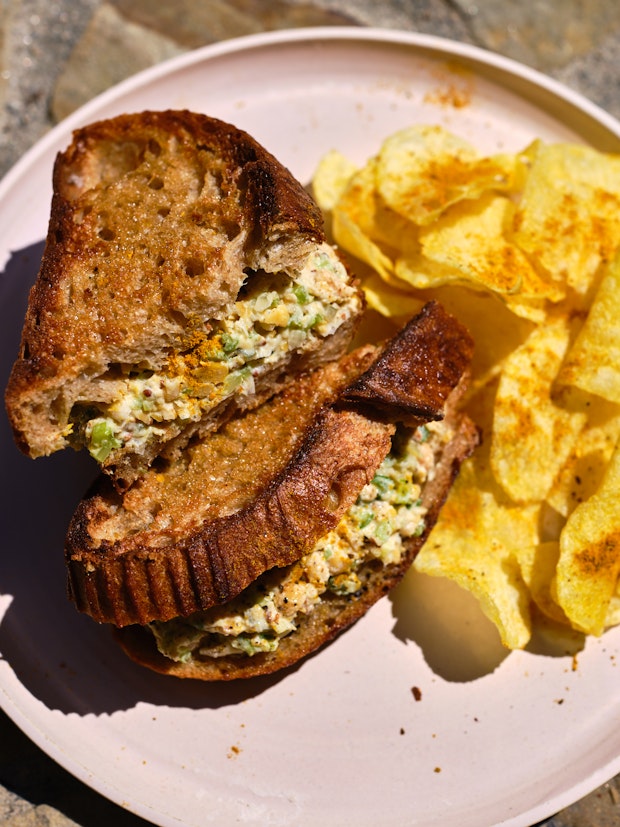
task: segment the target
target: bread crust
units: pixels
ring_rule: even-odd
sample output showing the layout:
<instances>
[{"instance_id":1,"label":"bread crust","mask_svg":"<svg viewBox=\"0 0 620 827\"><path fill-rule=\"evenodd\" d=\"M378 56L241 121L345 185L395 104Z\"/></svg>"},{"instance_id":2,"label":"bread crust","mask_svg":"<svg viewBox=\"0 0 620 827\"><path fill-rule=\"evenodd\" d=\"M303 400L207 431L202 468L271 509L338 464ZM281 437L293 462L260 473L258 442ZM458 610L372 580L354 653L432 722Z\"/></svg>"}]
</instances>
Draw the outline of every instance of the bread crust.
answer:
<instances>
[{"instance_id":1,"label":"bread crust","mask_svg":"<svg viewBox=\"0 0 620 827\"><path fill-rule=\"evenodd\" d=\"M166 492L175 494L154 507L150 489L157 488L157 468L150 471L141 489L129 491L123 500L101 484L77 509L68 532L66 554L71 596L79 609L120 628L187 615L231 600L265 571L296 562L339 522L389 451L396 421L403 419L402 406L396 405L394 419L387 418L394 371L408 375L412 368L398 342L409 342L416 359L425 358L419 346L426 338L436 371L428 370L429 399L437 417L447 416L456 431L423 495L430 529L462 460L476 444L477 431L458 411L458 401L466 380L466 361L453 351L471 352L471 336L436 303L432 303L384 347L366 346L300 379L296 385L248 415L231 420L217 434L189 449L188 461L178 470L170 466L162 472ZM318 646L365 611L408 567L405 563L374 575L358 602L330 597L315 619L303 620L313 631L285 638L281 655L253 657L248 664L235 658L221 658L195 675L209 680L278 669ZM445 400L445 366L457 360L461 369L451 373L452 391ZM264 434L267 458L256 452L250 441L255 434ZM217 499L221 479L233 476L231 492ZM206 478L213 479L192 502L182 502ZM430 345L436 335L451 343L444 352ZM165 528L155 520L148 524L148 512L166 514ZM410 541L407 559L417 552L423 539ZM363 392L363 402L348 399L352 388ZM214 507L211 515L200 510L201 497ZM183 675L189 667L166 665L166 670ZM219 476L212 473L224 456L228 460ZM141 640L140 633L129 631L122 640ZM146 502L147 519L138 514L138 507ZM191 513L190 525L179 515L184 510Z\"/></svg>"},{"instance_id":2,"label":"bread crust","mask_svg":"<svg viewBox=\"0 0 620 827\"><path fill-rule=\"evenodd\" d=\"M390 592L401 580L407 572L436 522L445 499L463 461L472 453L479 441L479 432L469 418L458 415L453 406L446 416L449 421L454 420L456 429L455 436L447 446L436 468L436 474L423 491L423 503L428 509L425 519L425 529L421 537L411 538L404 543L405 551L399 563L386 566L368 564L356 572L362 583L362 589L354 595L327 594L309 615L302 616L295 631L280 640L278 648L273 652L255 654L251 657L242 654L225 656L186 663L176 662L164 656L158 651L154 635L147 628L137 625L114 629L115 638L128 656L137 663L159 673L186 679L213 681L249 678L273 673L294 665L301 659L321 648L364 615L372 605ZM456 402L458 391L453 397Z\"/></svg>"},{"instance_id":3,"label":"bread crust","mask_svg":"<svg viewBox=\"0 0 620 827\"><path fill-rule=\"evenodd\" d=\"M370 402L376 407L381 407L390 417L404 421L430 421L443 418L448 398L470 365L474 347L473 340L436 301L429 301L416 317L416 323L407 325L399 336L392 339L372 366L345 390L346 399L361 403Z\"/></svg>"},{"instance_id":4,"label":"bread crust","mask_svg":"<svg viewBox=\"0 0 620 827\"><path fill-rule=\"evenodd\" d=\"M216 461L225 464L217 482L205 485L209 507L196 516L186 501L185 512L191 512L189 525L182 517L183 499L188 489L187 462L180 467L178 475L180 505L169 499L163 506L167 521L173 515L172 526L123 524L115 534L115 514L120 508L129 516L133 502L146 496L139 487L120 498L102 478L95 491L78 506L67 532L66 554L71 596L78 608L97 620L121 626L188 614L230 600L267 569L288 564L298 559L340 520L388 452L395 425L336 403L346 382L366 369L378 352L374 347L365 347L344 358L342 362L308 374L278 398L226 424L207 441L214 452L204 457L195 448L189 463L198 480L205 478ZM222 476L233 477L233 490L225 506L213 491ZM248 440L263 433L267 452L258 454ZM252 463L245 477L235 466L245 453ZM156 487L157 468L147 473L142 487ZM239 454L226 455L230 441L241 445ZM278 450L283 430L288 432L291 440Z\"/></svg>"},{"instance_id":5,"label":"bread crust","mask_svg":"<svg viewBox=\"0 0 620 827\"><path fill-rule=\"evenodd\" d=\"M324 239L321 211L291 173L248 134L219 120L185 110L127 114L76 130L71 145L56 157L53 175L54 188L48 232L40 272L30 294L19 353L6 389L5 404L18 446L33 458L67 446L69 416L76 401L88 400L95 380L117 365L140 365L158 370L171 352L181 348L190 322L224 317L250 272L265 269L272 273L301 260ZM352 337L363 304L358 289L358 312L339 329L323 356L319 344L302 355L291 353L263 379L255 395L243 404L255 405L280 388L290 376L343 353ZM107 471L114 476L134 479L162 448L158 445L140 461L115 457ZM229 402L193 429L213 427L233 413L235 405Z\"/></svg>"}]
</instances>

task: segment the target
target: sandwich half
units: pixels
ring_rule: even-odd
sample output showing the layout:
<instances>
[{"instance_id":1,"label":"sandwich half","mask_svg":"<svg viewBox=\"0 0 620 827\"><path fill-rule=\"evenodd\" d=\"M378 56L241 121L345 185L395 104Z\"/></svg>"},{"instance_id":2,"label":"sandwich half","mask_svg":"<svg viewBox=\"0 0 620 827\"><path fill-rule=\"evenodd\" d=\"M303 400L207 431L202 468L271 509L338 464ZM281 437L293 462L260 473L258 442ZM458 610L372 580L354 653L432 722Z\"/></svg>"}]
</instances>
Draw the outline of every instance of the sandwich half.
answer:
<instances>
[{"instance_id":1,"label":"sandwich half","mask_svg":"<svg viewBox=\"0 0 620 827\"><path fill-rule=\"evenodd\" d=\"M86 448L121 489L132 483L161 453L173 457L193 435L203 435L236 412L258 405L300 373L339 356L347 349L363 309L363 294L331 246L326 243L320 211L306 191L276 159L245 132L216 119L183 110L127 114L76 130L71 145L55 159L50 223L41 268L29 298L20 351L6 391L6 406L18 446L33 458L67 447Z\"/></svg>"},{"instance_id":2,"label":"sandwich half","mask_svg":"<svg viewBox=\"0 0 620 827\"><path fill-rule=\"evenodd\" d=\"M390 341L380 346L367 345L310 372L258 408L228 420L216 433L192 442L173 460L157 462L127 493L118 493L103 476L79 505L68 531L66 550L70 595L79 610L114 626L120 644L133 659L157 671L191 679L224 680L275 672L318 648L359 617L402 578L431 529L462 461L471 453L478 441L477 429L458 408L473 349L468 332L436 303L430 303Z\"/></svg>"}]
</instances>

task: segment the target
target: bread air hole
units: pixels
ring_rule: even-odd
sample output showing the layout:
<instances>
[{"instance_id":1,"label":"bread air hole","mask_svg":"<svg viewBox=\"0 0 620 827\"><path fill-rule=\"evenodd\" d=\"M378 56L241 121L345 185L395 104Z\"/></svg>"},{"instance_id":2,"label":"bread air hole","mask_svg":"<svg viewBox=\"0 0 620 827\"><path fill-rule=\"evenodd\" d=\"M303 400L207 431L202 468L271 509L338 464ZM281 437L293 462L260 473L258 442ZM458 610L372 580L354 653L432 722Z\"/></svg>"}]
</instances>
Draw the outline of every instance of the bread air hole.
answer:
<instances>
[{"instance_id":1,"label":"bread air hole","mask_svg":"<svg viewBox=\"0 0 620 827\"><path fill-rule=\"evenodd\" d=\"M84 220L92 211L93 207L89 203L82 208L76 211L73 217L73 220L76 225L82 224Z\"/></svg>"},{"instance_id":2,"label":"bread air hole","mask_svg":"<svg viewBox=\"0 0 620 827\"><path fill-rule=\"evenodd\" d=\"M221 224L221 228L224 232L230 241L234 240L241 232L241 228L238 222L228 219L224 218Z\"/></svg>"},{"instance_id":3,"label":"bread air hole","mask_svg":"<svg viewBox=\"0 0 620 827\"><path fill-rule=\"evenodd\" d=\"M340 505L342 497L341 487L338 481L335 481L328 492L324 502L324 509L331 513L335 513L338 509Z\"/></svg>"},{"instance_id":4,"label":"bread air hole","mask_svg":"<svg viewBox=\"0 0 620 827\"><path fill-rule=\"evenodd\" d=\"M113 230L108 227L103 226L99 231L98 234L101 239L105 241L110 241L115 240L116 234Z\"/></svg>"},{"instance_id":5,"label":"bread air hole","mask_svg":"<svg viewBox=\"0 0 620 827\"><path fill-rule=\"evenodd\" d=\"M199 259L194 257L185 261L184 268L187 275L191 278L199 276L203 274L205 270L203 262Z\"/></svg>"},{"instance_id":6,"label":"bread air hole","mask_svg":"<svg viewBox=\"0 0 620 827\"><path fill-rule=\"evenodd\" d=\"M114 477L114 483L115 487L119 492L123 492L127 490L130 485L130 481L124 479L117 476L115 470L117 466L110 466L109 471Z\"/></svg>"}]
</instances>

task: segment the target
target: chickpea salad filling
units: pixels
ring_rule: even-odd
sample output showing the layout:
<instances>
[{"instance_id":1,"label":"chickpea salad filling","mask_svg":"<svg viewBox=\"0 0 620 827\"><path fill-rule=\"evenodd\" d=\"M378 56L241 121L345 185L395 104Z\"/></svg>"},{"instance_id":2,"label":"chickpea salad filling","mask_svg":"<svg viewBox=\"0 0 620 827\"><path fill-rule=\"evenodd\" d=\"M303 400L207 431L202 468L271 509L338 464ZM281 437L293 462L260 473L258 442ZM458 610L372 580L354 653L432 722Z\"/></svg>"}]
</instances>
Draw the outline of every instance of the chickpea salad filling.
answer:
<instances>
[{"instance_id":1,"label":"chickpea salad filling","mask_svg":"<svg viewBox=\"0 0 620 827\"><path fill-rule=\"evenodd\" d=\"M284 637L295 631L304 615L308 615L330 594L356 596L362 588L359 570L369 564L385 566L401 562L407 539L420 536L424 532L426 511L422 504L423 487L433 474L438 454L452 436L452 431L442 420L411 429L400 425L392 442L392 447L370 483L363 488L357 499L335 528L319 541L312 551L291 566L268 571L232 601L185 617L153 622L148 625L155 637L159 651L168 658L183 663L230 655L251 655L275 651Z\"/></svg>"},{"instance_id":2,"label":"chickpea salad filling","mask_svg":"<svg viewBox=\"0 0 620 827\"><path fill-rule=\"evenodd\" d=\"M235 393L250 395L254 392L254 381L289 352L300 349L313 340L330 336L359 310L358 291L350 284L346 270L329 244L312 253L298 273L254 274L249 290L242 290L227 318L204 325L199 323L188 333L185 351L171 354L162 370L141 370L121 366L105 380L107 403L78 403L74 406L66 434L76 446L84 445L98 462L104 462L111 452L121 447L136 451L151 440L160 438L171 423L195 421Z\"/></svg>"}]
</instances>

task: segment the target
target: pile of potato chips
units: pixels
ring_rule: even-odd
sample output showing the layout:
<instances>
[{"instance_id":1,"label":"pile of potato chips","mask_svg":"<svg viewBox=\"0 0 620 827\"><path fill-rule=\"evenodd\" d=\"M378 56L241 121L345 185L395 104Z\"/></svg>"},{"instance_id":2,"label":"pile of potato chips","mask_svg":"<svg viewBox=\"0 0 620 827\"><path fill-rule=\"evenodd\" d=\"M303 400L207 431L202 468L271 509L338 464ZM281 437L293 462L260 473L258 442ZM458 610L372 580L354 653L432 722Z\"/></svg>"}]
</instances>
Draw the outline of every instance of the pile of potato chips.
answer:
<instances>
[{"instance_id":1,"label":"pile of potato chips","mask_svg":"<svg viewBox=\"0 0 620 827\"><path fill-rule=\"evenodd\" d=\"M355 259L371 312L400 324L430 299L437 299L468 326L477 344L466 407L483 432L483 445L464 466L436 526L414 565L422 572L449 577L474 594L510 649L527 646L536 614L582 633L598 635L620 621L620 159L580 145L534 142L518 153L482 156L471 145L438 126L414 126L392 135L360 169L335 150L323 158L313 179L314 194L329 223L335 243Z\"/></svg>"}]
</instances>

